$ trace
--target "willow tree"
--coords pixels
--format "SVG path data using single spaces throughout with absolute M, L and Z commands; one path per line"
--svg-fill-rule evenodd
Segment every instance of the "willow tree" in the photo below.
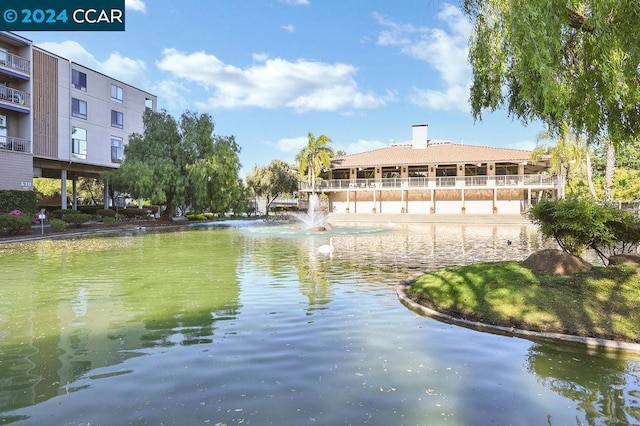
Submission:
M 309 132 L 307 146 L 303 148 L 296 158 L 298 165 L 300 175 L 306 175 L 309 183 L 311 184 L 312 191 L 314 194 L 316 186 L 315 183 L 322 170 L 329 168 L 331 159 L 334 155 L 333 149 L 329 145 L 332 141 L 327 135 L 321 135 L 316 139 L 313 133 Z
M 240 167 L 238 159 L 239 148 L 232 137 L 224 138 L 213 135 L 214 126 L 212 117 L 208 114 L 199 114 L 187 111 L 177 121 L 165 111 L 146 111 L 143 116 L 144 134 L 132 134 L 125 149 L 125 159 L 120 168 L 106 176 L 116 186 L 136 197 L 148 198 L 152 203 L 167 205 L 162 218 L 170 218 L 176 206 L 207 207 L 219 212 L 230 206 L 230 195 L 238 184 L 238 172 Z
M 509 114 L 526 123 L 538 119 L 544 122 L 552 132 L 559 132 L 565 122 L 574 133 L 585 135 L 588 141 L 601 140 L 608 144 L 610 152 L 636 138 L 640 135 L 640 89 L 638 64 L 640 64 L 640 3 L 636 0 L 551 0 L 527 2 L 519 0 L 464 0 L 464 11 L 474 22 L 469 47 L 469 57 L 473 73 L 470 102 L 474 117 L 479 120 L 483 111 L 507 107 Z M 608 182 L 605 198 L 611 199 L 612 182 Z M 607 164 L 612 176 L 613 164 Z

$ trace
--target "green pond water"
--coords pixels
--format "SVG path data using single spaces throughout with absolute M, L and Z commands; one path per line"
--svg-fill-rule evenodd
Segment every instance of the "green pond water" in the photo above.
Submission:
M 53 425 L 522 425 L 640 424 L 640 355 L 597 352 L 576 346 L 540 342 L 480 332 L 443 323 L 411 312 L 398 301 L 393 287 L 401 280 L 438 267 L 484 261 L 521 258 L 546 245 L 532 226 L 426 225 L 336 228 L 328 233 L 308 233 L 287 225 L 267 226 L 261 223 L 230 222 L 228 226 L 201 226 L 173 232 L 135 231 L 118 235 L 0 244 L 0 424 Z M 330 255 L 318 253 L 317 247 L 328 242 L 334 236 L 335 252 Z

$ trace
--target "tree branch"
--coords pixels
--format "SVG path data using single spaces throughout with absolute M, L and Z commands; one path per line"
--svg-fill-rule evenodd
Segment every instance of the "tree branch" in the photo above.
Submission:
M 568 7 L 566 8 L 569 20 L 569 25 L 573 28 L 577 30 L 584 31 L 591 34 L 596 30 L 591 24 L 586 21 L 588 21 L 588 17 L 575 11 Z

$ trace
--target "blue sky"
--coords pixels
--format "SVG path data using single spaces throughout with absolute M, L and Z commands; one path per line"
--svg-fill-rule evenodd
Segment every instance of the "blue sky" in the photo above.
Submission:
M 428 138 L 452 140 L 459 143 L 529 149 L 534 148 L 536 136 L 543 128 L 539 125 L 524 126 L 508 117 L 505 112 L 485 113 L 481 122 L 475 122 L 469 111 L 468 96 L 471 74 L 467 59 L 468 38 L 471 26 L 459 9 L 459 3 L 434 0 L 199 0 L 126 0 L 126 32 L 19 32 L 43 48 L 157 95 L 159 109 L 165 109 L 177 118 L 185 110 L 212 114 L 215 124 L 215 135 L 234 136 L 242 149 L 243 177 L 255 164 L 265 165 L 275 158 L 291 161 L 306 143 L 308 132 L 328 135 L 333 141 L 333 148 L 352 153 L 383 147 L 390 143 L 410 140 L 412 124 L 428 124 Z

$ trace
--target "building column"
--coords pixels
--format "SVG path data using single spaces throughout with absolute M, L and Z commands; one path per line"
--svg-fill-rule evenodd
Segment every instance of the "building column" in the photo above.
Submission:
M 67 189 L 67 171 L 68 170 L 65 169 L 61 170 L 61 209 L 63 210 L 67 209 L 67 195 L 66 197 Z
M 72 193 L 71 200 L 72 208 L 73 210 L 77 210 L 77 181 L 74 177 L 72 180 Z

